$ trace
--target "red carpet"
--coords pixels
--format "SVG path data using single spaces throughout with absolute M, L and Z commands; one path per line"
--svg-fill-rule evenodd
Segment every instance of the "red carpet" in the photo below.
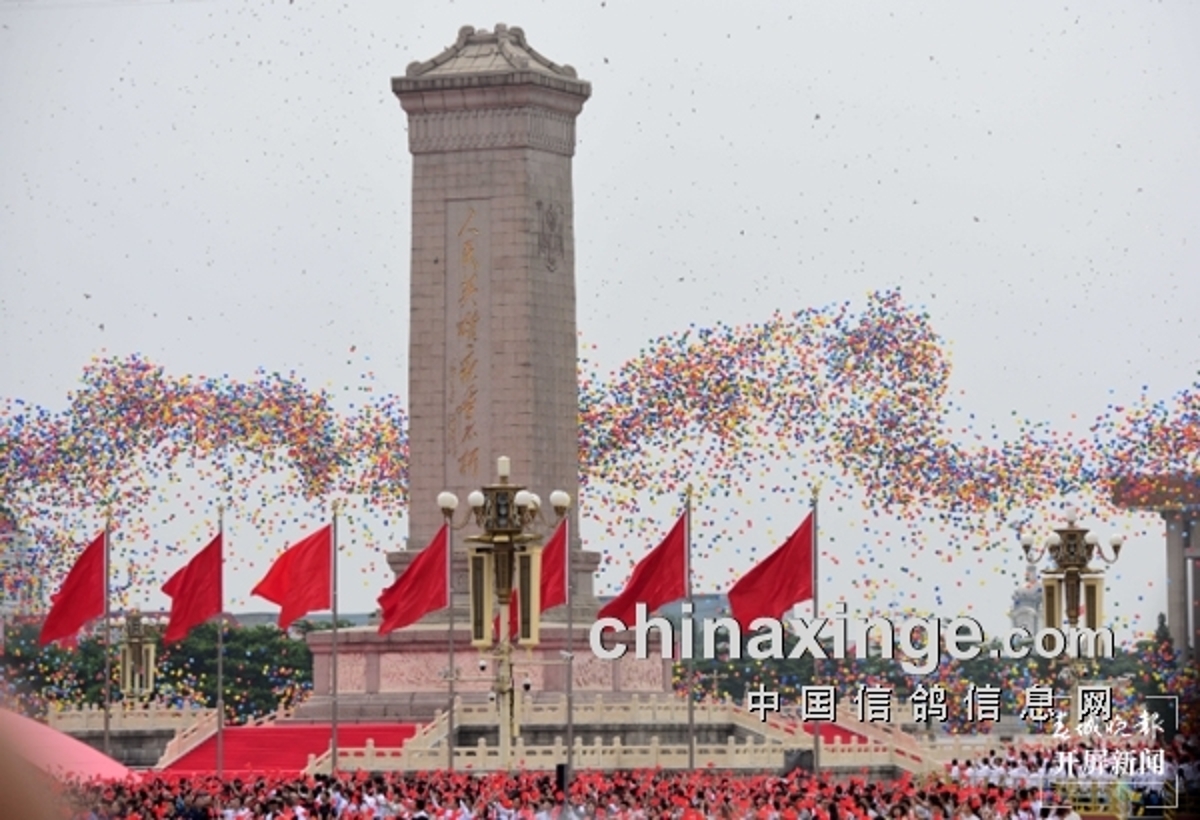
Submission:
M 803 725 L 805 732 L 812 735 L 812 725 L 819 726 L 821 740 L 826 743 L 838 742 L 845 743 L 860 743 L 868 741 L 865 736 L 836 724 L 828 723 L 811 724 L 807 723 Z
M 227 774 L 243 772 L 298 773 L 307 766 L 309 754 L 319 756 L 328 750 L 332 738 L 329 724 L 309 724 L 227 728 L 224 735 L 224 767 Z M 373 739 L 375 746 L 381 748 L 398 748 L 418 730 L 419 726 L 411 724 L 347 724 L 339 726 L 338 741 L 340 749 L 364 747 L 368 739 Z M 214 735 L 165 770 L 172 773 L 206 773 L 216 771 L 217 742 Z
M 797 720 L 773 720 L 774 725 L 793 735 L 800 731 L 809 734 L 813 734 L 813 727 L 819 727 L 821 739 L 828 744 L 836 740 L 841 743 L 860 743 L 867 742 L 867 737 L 840 724 L 824 722 L 801 723 Z

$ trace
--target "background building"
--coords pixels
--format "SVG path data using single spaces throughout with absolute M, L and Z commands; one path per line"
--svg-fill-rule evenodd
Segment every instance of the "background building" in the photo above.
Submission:
M 21 529 L 15 515 L 4 506 L 0 504 L 0 615 L 7 619 L 12 617 L 33 615 L 42 612 L 44 604 L 43 584 L 40 575 L 33 570 L 33 539 Z
M 1031 565 L 1026 568 L 1025 583 L 1012 594 L 1012 608 L 1009 613 L 1012 628 L 1022 628 L 1034 635 L 1044 624 L 1043 601 L 1043 592 L 1038 577 L 1036 566 Z

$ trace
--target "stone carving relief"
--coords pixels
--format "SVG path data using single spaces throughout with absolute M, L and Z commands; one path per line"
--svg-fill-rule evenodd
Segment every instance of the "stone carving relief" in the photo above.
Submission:
M 581 657 L 577 656 L 574 665 L 574 688 L 582 690 L 611 691 L 613 679 L 614 663 L 594 657 Z
M 394 654 L 380 654 L 380 692 L 428 692 L 445 690 L 448 684 L 445 675 L 448 666 L 448 653 L 416 653 Z M 456 688 L 460 691 L 486 691 L 491 688 L 490 677 L 486 680 L 474 680 L 488 676 L 478 671 L 478 655 L 473 653 L 455 653 L 457 675 L 459 679 Z
M 543 259 L 548 270 L 552 272 L 556 270 L 565 252 L 564 232 L 565 214 L 563 206 L 555 203 L 538 200 L 536 204 L 538 211 L 538 253 Z
M 414 153 L 423 153 L 498 148 L 529 147 L 567 156 L 573 156 L 575 145 L 574 118 L 563 114 L 522 108 L 503 110 L 494 109 L 438 112 L 410 116 L 409 149 Z
M 619 661 L 619 685 L 621 691 L 662 691 L 664 687 L 664 662 L 660 659 L 653 658 L 645 659 L 638 659 L 627 655 Z
M 360 653 L 352 654 L 345 654 L 339 653 L 338 660 L 338 688 L 340 693 L 360 693 L 366 691 L 366 656 Z

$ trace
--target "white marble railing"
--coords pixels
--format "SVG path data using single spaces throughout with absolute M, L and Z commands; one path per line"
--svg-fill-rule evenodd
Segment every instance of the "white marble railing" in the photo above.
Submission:
M 917 775 L 943 770 L 949 760 L 975 758 L 999 746 L 999 739 L 992 736 L 962 736 L 919 739 L 900 730 L 897 725 L 858 721 L 856 710 L 844 704 L 838 711 L 838 725 L 864 737 L 860 742 L 835 739 L 821 743 L 821 766 L 845 769 L 889 765 Z M 781 765 L 784 750 L 812 749 L 813 738 L 798 721 L 767 713 L 766 720 L 727 701 L 695 703 L 693 716 L 696 726 L 735 726 L 760 737 L 757 741 L 739 744 L 732 736 L 726 744 L 697 744 L 695 757 L 705 766 L 721 768 L 775 768 Z M 421 729 L 403 748 L 341 748 L 338 757 L 339 768 L 352 769 L 417 771 L 444 767 L 446 759 L 447 714 L 440 711 L 435 721 Z M 648 694 L 615 703 L 600 696 L 576 699 L 573 718 L 576 724 L 686 725 L 688 702 L 668 694 Z M 634 766 L 685 768 L 689 750 L 686 744 L 663 745 L 655 738 L 648 745 L 598 744 L 585 745 L 577 738 L 575 750 L 576 767 L 604 770 Z M 566 760 L 566 748 L 560 737 L 548 746 L 525 747 L 518 737 L 510 761 L 501 761 L 500 750 L 481 741 L 477 746 L 455 749 L 455 767 L 484 771 L 509 768 L 548 769 Z M 538 703 L 521 697 L 518 711 L 521 725 L 565 725 L 568 719 L 565 699 Z M 455 719 L 459 727 L 494 727 L 499 717 L 496 704 L 458 704 Z M 1023 746 L 1039 746 L 1052 742 L 1051 737 L 1019 735 L 1014 741 Z M 329 752 L 310 760 L 310 772 L 329 771 Z
M 273 712 L 255 718 L 245 725 L 255 727 L 269 725 L 273 724 L 281 720 L 286 720 L 292 716 L 294 709 L 280 707 Z
M 820 761 L 822 768 L 859 768 L 886 765 L 892 765 L 914 774 L 923 774 L 930 768 L 926 759 L 922 756 L 913 754 L 908 750 L 898 749 L 895 745 L 870 741 L 866 742 L 845 743 L 836 740 L 821 743 Z
M 942 737 L 935 741 L 919 741 L 920 747 L 939 762 L 945 764 L 954 759 L 961 761 L 969 759 L 977 760 L 980 756 L 988 752 L 1014 746 L 1018 749 L 1031 749 L 1045 747 L 1052 747 L 1059 742 L 1050 735 L 1017 735 L 1010 741 L 1003 743 L 994 735 L 956 735 Z
M 838 706 L 838 723 L 844 727 L 863 736 L 869 741 L 897 746 L 915 752 L 919 749 L 919 742 L 912 736 L 902 731 L 896 723 L 884 723 L 859 720 L 857 709 L 851 705 L 843 703 Z
M 448 735 L 449 727 L 448 712 L 439 709 L 433 721 L 420 727 L 414 736 L 405 741 L 405 748 L 426 750 L 440 747 L 445 741 Z M 461 710 L 461 705 L 456 700 L 456 704 Z
M 199 707 L 178 708 L 155 705 L 132 708 L 126 708 L 116 703 L 110 711 L 110 731 L 153 730 L 184 730 L 214 711 Z M 104 711 L 102 707 L 91 705 L 86 707 L 51 711 L 48 715 L 48 723 L 52 728 L 67 733 L 71 733 L 104 730 Z
M 573 717 L 575 724 L 687 725 L 687 701 L 671 694 L 645 694 L 633 697 L 627 702 L 613 702 L 600 695 L 575 698 Z M 802 748 L 811 744 L 811 737 L 798 725 L 768 714 L 765 720 L 729 702 L 706 701 L 694 704 L 693 721 L 699 726 L 736 725 L 758 734 L 789 743 L 791 748 Z M 519 698 L 518 717 L 522 725 L 566 725 L 569 719 L 565 697 L 552 702 L 536 702 L 531 698 Z M 455 718 L 458 726 L 483 727 L 495 726 L 498 719 L 498 707 L 493 703 L 459 705 Z
M 190 726 L 177 731 L 175 736 L 167 745 L 156 766 L 159 771 L 166 768 L 196 748 L 202 743 L 215 735 L 218 729 L 218 716 L 216 710 L 212 710 Z
M 689 751 L 687 745 L 662 745 L 654 737 L 646 745 L 625 745 L 616 737 L 610 746 L 598 742 L 588 745 L 577 739 L 574 750 L 574 765 L 580 769 L 603 770 L 642 768 L 685 769 L 688 765 Z M 529 770 L 550 770 L 566 760 L 566 746 L 559 740 L 548 746 L 525 747 L 519 737 L 514 743 L 508 760 L 504 760 L 500 748 L 488 745 L 481 739 L 477 746 L 455 749 L 455 768 L 462 771 Z M 338 749 L 338 770 L 401 771 L 425 771 L 443 768 L 446 763 L 446 751 L 441 749 L 377 748 L 370 740 L 365 748 Z M 725 744 L 696 744 L 695 758 L 710 768 L 737 770 L 779 769 L 783 764 L 787 747 L 781 743 L 748 741 L 740 743 L 731 737 Z M 329 751 L 318 757 L 312 757 L 306 770 L 308 774 L 329 773 L 331 757 Z

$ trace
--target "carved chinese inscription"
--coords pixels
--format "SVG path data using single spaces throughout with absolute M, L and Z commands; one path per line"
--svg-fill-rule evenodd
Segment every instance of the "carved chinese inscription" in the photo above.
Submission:
M 452 201 L 447 203 L 447 323 L 446 399 L 447 403 L 446 474 L 451 483 L 464 485 L 480 480 L 482 435 L 485 425 L 483 414 L 487 413 L 486 379 L 481 378 L 485 360 L 489 303 L 487 298 L 490 256 L 489 229 L 489 203 L 485 200 L 475 201 Z

